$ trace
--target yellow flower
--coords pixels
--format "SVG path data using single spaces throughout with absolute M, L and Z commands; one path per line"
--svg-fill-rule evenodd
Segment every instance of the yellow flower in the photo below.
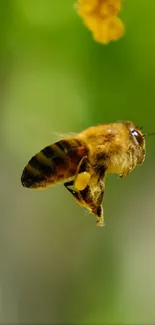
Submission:
M 118 40 L 124 33 L 124 25 L 121 20 L 117 17 L 121 9 L 121 1 L 123 0 L 78 0 L 78 2 L 76 6 L 78 14 L 80 15 L 83 20 L 85 24 L 91 31 L 95 40 L 101 43 L 106 44 L 113 40 Z

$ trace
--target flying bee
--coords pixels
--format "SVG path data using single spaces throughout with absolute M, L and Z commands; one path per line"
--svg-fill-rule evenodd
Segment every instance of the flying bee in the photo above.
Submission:
M 119 174 L 120 178 L 127 176 L 136 166 L 142 164 L 145 158 L 145 139 L 140 127 L 129 121 L 100 125 L 89 128 L 74 136 L 59 141 L 46 147 L 30 159 L 23 171 L 21 178 L 22 186 L 34 189 L 43 189 L 61 182 L 63 182 L 68 191 L 72 194 L 77 203 L 91 211 L 96 217 L 97 226 L 104 226 L 104 216 L 102 202 L 105 186 L 105 179 L 107 174 L 112 173 Z

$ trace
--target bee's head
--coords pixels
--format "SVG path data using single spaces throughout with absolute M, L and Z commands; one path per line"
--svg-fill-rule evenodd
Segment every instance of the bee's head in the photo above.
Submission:
M 126 121 L 125 123 L 128 129 L 129 133 L 130 140 L 131 140 L 134 146 L 137 151 L 137 164 L 141 164 L 144 161 L 145 157 L 146 149 L 145 140 L 145 136 L 142 132 L 142 128 L 135 125 L 134 123 Z

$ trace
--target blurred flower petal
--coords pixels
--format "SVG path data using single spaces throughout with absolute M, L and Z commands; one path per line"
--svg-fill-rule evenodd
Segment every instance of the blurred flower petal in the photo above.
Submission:
M 106 44 L 113 40 L 117 40 L 123 35 L 125 30 L 124 25 L 121 20 L 117 17 L 121 9 L 121 0 L 79 0 L 76 7 L 78 13 L 83 20 L 86 26 L 90 29 L 93 34 L 94 39 L 98 42 L 105 44 Z

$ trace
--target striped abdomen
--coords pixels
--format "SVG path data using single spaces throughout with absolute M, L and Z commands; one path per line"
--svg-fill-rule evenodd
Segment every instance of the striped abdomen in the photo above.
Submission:
M 31 159 L 23 171 L 21 179 L 22 185 L 29 188 L 45 188 L 59 182 L 65 181 L 67 179 L 74 176 L 76 172 L 79 163 L 82 157 L 88 154 L 88 150 L 85 144 L 79 140 L 75 138 L 76 139 L 70 139 L 62 140 L 51 145 L 46 147 L 34 156 Z

